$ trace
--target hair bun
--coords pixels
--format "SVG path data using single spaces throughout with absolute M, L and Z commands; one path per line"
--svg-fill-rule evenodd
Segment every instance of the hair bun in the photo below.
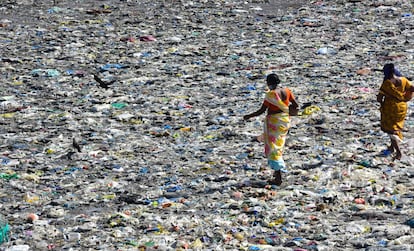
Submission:
M 266 79 L 266 80 L 269 85 L 278 85 L 280 82 L 280 80 L 277 74 L 271 73 L 273 74 L 269 74 Z

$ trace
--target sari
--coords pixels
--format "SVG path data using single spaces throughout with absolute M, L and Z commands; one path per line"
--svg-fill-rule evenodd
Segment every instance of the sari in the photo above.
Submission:
M 398 140 L 402 140 L 403 138 L 402 130 L 404 126 L 404 123 L 407 112 L 407 102 L 406 93 L 409 88 L 411 88 L 411 83 L 405 78 L 401 76 L 401 86 L 396 86 L 391 80 L 384 80 L 378 93 L 385 96 L 384 100 L 380 107 L 381 117 L 381 130 L 388 134 L 392 139 Z
M 271 90 L 266 92 L 265 99 L 265 104 L 269 104 L 278 107 L 282 112 L 272 114 L 268 114 L 265 119 L 264 127 L 264 131 L 265 155 L 268 161 L 268 165 L 274 170 L 276 171 L 286 168 L 285 163 L 283 159 L 283 152 L 287 134 L 290 127 L 290 122 L 289 109 L 287 104 L 281 100 L 280 96 L 274 91 Z

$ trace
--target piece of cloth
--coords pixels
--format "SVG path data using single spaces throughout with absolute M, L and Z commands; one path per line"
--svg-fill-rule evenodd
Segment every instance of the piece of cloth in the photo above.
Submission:
M 398 77 L 402 77 L 402 76 L 401 72 L 397 69 L 395 67 L 394 72 L 394 74 Z
M 264 105 L 267 106 L 270 111 L 274 111 L 277 112 L 282 110 L 276 105 L 272 104 L 270 100 L 266 99 L 264 101 Z M 285 104 L 286 105 L 290 104 L 289 103 L 294 97 L 293 93 L 287 88 L 285 88 L 286 98 L 283 100 L 282 100 Z M 271 92 L 270 90 L 269 92 Z
M 287 134 L 290 127 L 290 117 L 288 113 L 288 105 L 284 103 L 276 92 L 271 90 L 266 93 L 265 102 L 274 106 L 276 106 L 283 112 L 272 114 L 268 114 L 265 119 L 264 124 L 264 131 L 265 155 L 268 161 L 269 166 L 274 170 L 280 170 L 286 168 L 285 163 L 283 159 L 283 153 Z
M 380 109 L 381 115 L 381 130 L 391 135 L 397 135 L 402 141 L 403 137 L 402 130 L 404 126 L 404 123 L 407 112 L 407 104 L 405 100 L 405 92 L 411 87 L 411 83 L 405 78 L 401 76 L 401 85 L 397 86 L 390 80 L 384 80 L 381 86 L 379 93 L 385 96 L 384 100 L 381 105 Z

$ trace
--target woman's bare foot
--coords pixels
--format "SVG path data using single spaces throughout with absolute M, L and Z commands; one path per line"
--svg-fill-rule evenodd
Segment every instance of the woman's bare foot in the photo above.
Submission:
M 394 155 L 393 160 L 400 160 L 402 156 L 401 151 L 401 150 L 398 143 L 398 139 L 391 139 L 391 146 L 395 151 L 395 157 Z
M 272 185 L 275 185 L 280 186 L 282 183 L 281 171 L 279 169 L 278 171 L 274 171 L 273 179 L 269 181 Z
M 401 160 L 402 156 L 401 152 L 397 152 L 393 158 L 393 160 Z

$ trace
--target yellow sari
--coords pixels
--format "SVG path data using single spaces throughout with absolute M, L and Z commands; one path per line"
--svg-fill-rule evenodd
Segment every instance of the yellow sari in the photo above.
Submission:
M 407 102 L 405 94 L 410 87 L 411 89 L 411 83 L 405 78 L 401 76 L 401 85 L 399 86 L 394 85 L 393 82 L 387 79 L 382 84 L 379 93 L 385 96 L 384 102 L 382 103 L 380 108 L 381 116 L 381 130 L 391 135 L 397 135 L 400 140 L 403 140 L 402 130 L 404 126 L 404 123 L 407 112 Z

